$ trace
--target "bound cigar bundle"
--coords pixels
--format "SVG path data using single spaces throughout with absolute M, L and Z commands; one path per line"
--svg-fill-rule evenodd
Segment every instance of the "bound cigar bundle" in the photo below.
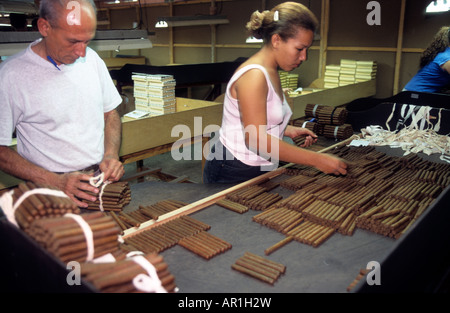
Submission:
M 324 125 L 323 132 L 323 136 L 327 138 L 342 140 L 349 138 L 353 135 L 354 132 L 352 127 L 351 124 L 342 124 L 337 126 L 333 125 Z
M 215 256 L 228 250 L 232 248 L 231 244 L 219 238 L 204 231 L 202 231 L 190 236 L 184 237 L 178 241 L 178 244 L 183 247 L 208 260 Z
M 27 229 L 34 220 L 61 216 L 67 213 L 72 213 L 79 214 L 80 210 L 73 200 L 67 197 L 61 197 L 52 195 L 36 193 L 28 196 L 18 207 L 14 212 L 15 218 L 19 226 L 23 229 Z M 25 193 L 40 188 L 58 191 L 56 188 L 40 184 L 37 184 L 30 182 L 19 183 L 18 187 L 14 188 L 12 196 L 13 198 L 13 204 L 15 204 L 20 197 Z
M 41 219 L 33 221 L 26 232 L 33 238 L 45 249 L 64 262 L 73 261 L 86 261 L 88 256 L 88 246 L 87 235 L 77 221 L 70 217 L 65 216 L 53 218 Z M 118 238 L 120 230 L 111 217 L 107 216 L 102 212 L 97 212 L 79 215 L 85 222 L 92 233 L 93 243 L 93 257 L 95 258 L 111 252 L 117 250 L 119 246 Z
M 347 118 L 348 112 L 345 107 L 336 107 L 327 105 L 315 104 L 307 104 L 305 108 L 305 116 L 317 118 L 317 122 L 321 124 L 332 125 L 340 125 L 344 124 Z
M 81 263 L 81 275 L 84 280 L 90 283 L 102 293 L 123 293 L 150 292 L 140 288 L 132 282 L 139 275 L 148 275 L 146 269 L 140 265 L 131 258 L 115 261 L 117 262 L 101 263 Z M 142 255 L 154 268 L 162 287 L 166 292 L 175 292 L 176 289 L 175 278 L 170 271 L 162 256 L 154 253 Z
M 82 200 L 88 204 L 87 209 L 94 210 L 115 211 L 122 211 L 124 207 L 130 203 L 131 199 L 131 191 L 128 182 L 113 182 L 105 185 L 102 193 L 97 194 L 89 193 L 93 195 L 98 198 L 94 202 L 87 200 Z M 102 186 L 98 187 L 102 189 Z
M 299 127 L 305 128 L 310 130 L 320 136 L 323 129 L 323 125 L 320 124 L 315 121 L 307 121 L 303 119 L 298 119 L 293 122 L 294 126 Z
M 272 261 L 258 255 L 249 252 L 245 252 L 243 256 L 237 259 L 234 264 L 232 264 L 231 268 L 237 271 L 257 279 L 261 281 L 272 285 L 278 280 L 281 275 L 285 273 L 286 269 L 285 265 L 277 262 Z

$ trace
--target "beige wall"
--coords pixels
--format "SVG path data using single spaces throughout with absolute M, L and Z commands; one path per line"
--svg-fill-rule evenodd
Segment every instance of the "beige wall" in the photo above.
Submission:
M 411 77 L 416 73 L 421 50 L 427 46 L 436 32 L 441 26 L 450 24 L 450 13 L 430 16 L 424 14 L 427 1 L 417 0 L 405 0 L 404 32 L 399 36 L 399 21 L 401 13 L 402 0 L 377 0 L 381 7 L 381 25 L 369 26 L 366 21 L 367 14 L 371 11 L 366 9 L 367 0 L 329 0 L 329 28 L 327 42 L 326 64 L 337 64 L 341 58 L 347 58 L 361 60 L 376 60 L 378 64 L 377 97 L 388 97 L 401 90 Z M 227 16 L 231 23 L 216 26 L 216 45 L 214 56 L 216 62 L 231 61 L 239 57 L 248 57 L 257 51 L 258 46 L 245 46 L 245 25 L 254 10 L 268 9 L 284 1 L 262 0 L 238 0 L 224 1 L 216 0 L 218 14 Z M 206 63 L 211 62 L 212 54 L 211 47 L 211 26 L 196 26 L 173 28 L 173 63 L 179 64 Z M 169 4 L 148 6 L 143 9 L 143 21 L 149 31 L 156 33 L 151 38 L 155 48 L 138 51 L 121 51 L 120 54 L 145 56 L 149 65 L 165 65 L 170 63 L 170 31 L 166 29 L 158 29 L 154 27 L 158 16 L 170 16 Z M 319 48 L 320 41 L 315 41 L 309 52 L 309 60 L 293 72 L 300 74 L 300 85 L 306 87 L 319 76 L 319 63 L 321 56 Z M 111 28 L 131 28 L 133 23 L 137 21 L 137 10 L 134 8 L 110 9 Z M 210 1 L 192 1 L 194 4 L 173 4 L 173 16 L 205 14 L 209 14 Z M 320 20 L 322 7 L 326 0 L 310 0 L 300 2 L 310 7 Z M 396 54 L 397 48 L 403 49 L 399 55 Z M 399 83 L 395 84 L 396 69 Z M 115 56 L 114 51 L 106 56 Z M 402 46 L 397 46 L 399 38 Z

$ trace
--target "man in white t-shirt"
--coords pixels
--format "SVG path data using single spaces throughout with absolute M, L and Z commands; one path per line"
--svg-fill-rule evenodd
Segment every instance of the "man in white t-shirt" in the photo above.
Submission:
M 43 38 L 31 43 L 27 49 L 9 58 L 0 65 L 0 170 L 24 180 L 50 185 L 62 190 L 81 207 L 87 206 L 82 200 L 96 201 L 87 191 L 98 193 L 98 189 L 88 183 L 93 174 L 87 174 L 84 170 L 97 167 L 104 173 L 104 180 L 117 181 L 124 175 L 124 169 L 118 155 L 121 142 L 121 123 L 119 114 L 115 109 L 123 100 L 114 85 L 105 64 L 95 52 L 87 46 L 95 35 L 97 22 L 95 4 L 90 0 L 41 0 L 38 28 Z M 10 148 L 14 130 L 17 137 L 17 152 Z

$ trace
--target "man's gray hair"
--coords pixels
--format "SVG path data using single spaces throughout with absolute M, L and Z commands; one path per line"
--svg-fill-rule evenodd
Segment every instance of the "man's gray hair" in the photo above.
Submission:
M 79 2 L 81 4 L 87 4 L 91 5 L 95 13 L 97 11 L 95 3 L 93 0 L 41 0 L 40 5 L 39 12 L 39 16 L 47 20 L 51 25 L 56 26 L 60 15 L 61 9 L 71 9 L 69 3 L 75 1 Z

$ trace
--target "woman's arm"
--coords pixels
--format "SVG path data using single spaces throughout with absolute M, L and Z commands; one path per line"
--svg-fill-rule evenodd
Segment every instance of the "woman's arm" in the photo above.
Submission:
M 266 130 L 267 120 L 266 112 L 268 87 L 264 74 L 258 70 L 250 70 L 240 77 L 236 83 L 232 86 L 238 100 L 241 113 L 241 117 L 244 127 L 254 131 L 248 131 L 245 138 L 247 147 L 252 151 L 265 158 L 271 158 L 287 162 L 307 165 L 315 167 L 325 173 L 330 174 L 346 174 L 347 165 L 344 161 L 334 156 L 327 154 L 310 151 L 285 142 L 268 134 Z M 292 135 L 292 128 L 287 131 Z

